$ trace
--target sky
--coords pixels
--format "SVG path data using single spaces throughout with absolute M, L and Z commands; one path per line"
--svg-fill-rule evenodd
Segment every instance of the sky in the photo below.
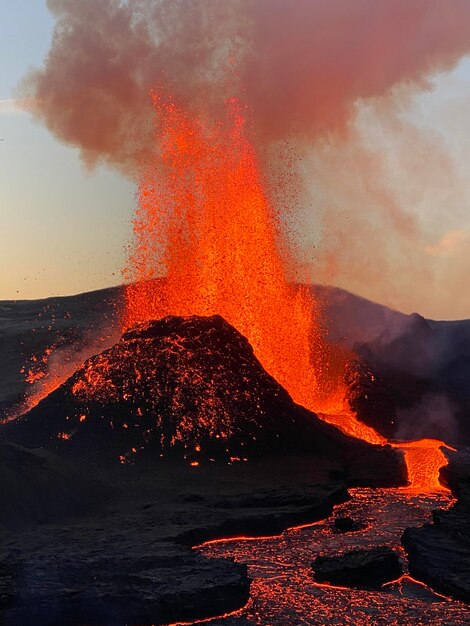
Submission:
M 1 218 L 0 241 L 0 299 L 27 299 L 77 293 L 120 283 L 125 244 L 130 234 L 130 222 L 135 202 L 135 187 L 132 182 L 103 167 L 89 172 L 82 164 L 77 150 L 61 144 L 42 126 L 32 121 L 27 113 L 15 109 L 13 99 L 16 85 L 30 67 L 40 65 L 49 47 L 53 21 L 43 0 L 5 0 L 0 5 L 0 139 L 0 214 Z
M 352 139 L 346 147 L 329 140 L 314 146 L 301 165 L 309 183 L 311 203 L 298 213 L 296 229 L 302 233 L 300 251 L 315 280 L 340 286 L 404 312 L 416 311 L 436 319 L 470 318 L 470 291 L 466 287 L 470 269 L 470 178 L 467 173 L 470 156 L 470 59 L 465 59 L 450 72 L 433 77 L 431 84 L 391 118 L 379 99 L 360 104 L 352 126 Z M 46 130 L 14 106 L 15 87 L 30 67 L 40 66 L 50 44 L 53 21 L 43 0 L 2 0 L 0 12 L 0 299 L 25 299 L 77 293 L 120 283 L 126 243 L 131 235 L 131 220 L 136 201 L 134 183 L 102 165 L 91 171 L 82 164 L 77 148 L 63 145 Z M 402 208 L 420 227 L 420 237 L 409 237 L 405 232 L 383 233 L 383 239 L 369 236 L 367 223 L 358 221 L 366 206 L 375 207 L 387 203 Z M 354 220 L 354 245 L 348 240 Z M 363 237 L 356 237 L 363 227 Z

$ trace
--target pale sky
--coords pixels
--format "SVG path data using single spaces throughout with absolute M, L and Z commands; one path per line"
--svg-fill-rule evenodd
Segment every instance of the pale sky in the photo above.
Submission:
M 62 145 L 44 127 L 32 122 L 28 114 L 15 110 L 12 100 L 15 87 L 30 66 L 39 66 L 49 46 L 53 23 L 43 0 L 2 0 L 0 7 L 0 139 L 0 236 L 0 299 L 24 299 L 71 294 L 120 283 L 125 244 L 130 232 L 130 221 L 135 203 L 135 187 L 131 182 L 104 168 L 91 172 L 85 170 L 79 158 L 78 150 Z
M 432 90 L 412 99 L 406 110 L 398 112 L 399 127 L 382 117 L 380 101 L 361 106 L 354 126 L 355 140 L 348 149 L 330 144 L 312 149 L 312 159 L 303 164 L 307 178 L 311 175 L 312 203 L 301 215 L 302 249 L 313 276 L 406 312 L 418 311 L 428 317 L 452 319 L 470 317 L 470 291 L 467 287 L 470 270 L 470 178 L 467 174 L 470 155 L 470 59 L 465 59 L 453 72 L 435 77 Z M 0 267 L 0 299 L 24 299 L 70 294 L 118 284 L 135 201 L 133 183 L 103 167 L 91 172 L 84 170 L 77 149 L 60 144 L 45 128 L 31 121 L 29 115 L 14 108 L 14 88 L 30 67 L 40 65 L 49 47 L 53 23 L 43 0 L 2 0 L 0 7 Z M 423 235 L 415 239 L 390 232 L 385 244 L 371 241 L 365 228 L 361 242 L 361 221 L 349 229 L 350 215 L 360 214 L 366 204 L 377 208 L 384 198 L 407 211 L 419 224 Z M 380 154 L 381 183 L 365 181 L 366 173 L 357 166 L 364 154 Z M 354 261 L 346 254 L 340 259 L 333 241 L 345 236 L 343 249 L 348 250 L 348 231 L 355 240 Z M 322 247 L 333 250 L 330 264 L 315 266 Z M 341 217 L 345 205 L 351 213 Z M 364 253 L 358 258 L 358 241 Z

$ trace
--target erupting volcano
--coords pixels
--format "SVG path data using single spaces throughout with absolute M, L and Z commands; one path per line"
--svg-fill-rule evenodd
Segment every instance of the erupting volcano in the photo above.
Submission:
M 64 383 L 24 416 L 4 426 L 4 434 L 11 441 L 34 448 L 43 447 L 77 457 L 84 454 L 107 466 L 125 463 L 155 462 L 161 460 L 185 460 L 195 466 L 213 461 L 233 463 L 296 454 L 310 458 L 329 458 L 351 483 L 384 486 L 405 484 L 406 474 L 401 454 L 389 447 L 377 446 L 349 437 L 293 402 L 288 393 L 262 368 L 246 338 L 219 316 L 169 316 L 159 320 L 139 323 L 127 330 L 113 347 L 89 359 Z M 373 477 L 368 475 L 371 463 L 375 469 Z
M 347 389 L 343 381 L 349 357 L 333 349 L 324 341 L 314 303 L 306 288 L 292 285 L 288 280 L 298 277 L 279 228 L 280 217 L 269 202 L 258 166 L 254 149 L 250 143 L 242 105 L 234 99 L 227 102 L 226 117 L 216 123 L 190 114 L 171 101 L 154 93 L 152 97 L 156 111 L 156 143 L 160 149 L 153 162 L 143 168 L 139 188 L 139 206 L 134 222 L 134 247 L 124 274 L 128 282 L 123 326 L 128 327 L 137 322 L 160 318 L 166 315 L 220 315 L 247 337 L 263 365 L 290 393 L 295 401 L 313 410 L 339 414 L 345 410 Z M 164 283 L 157 279 L 164 275 Z
M 270 203 L 254 148 L 250 142 L 245 109 L 238 100 L 232 99 L 226 103 L 226 116 L 217 122 L 190 113 L 162 94 L 153 91 L 152 98 L 155 109 L 155 160 L 142 168 L 139 184 L 139 203 L 134 222 L 134 238 L 124 275 L 127 281 L 122 327 L 170 315 L 220 315 L 247 337 L 263 366 L 290 394 L 294 401 L 317 413 L 347 434 L 375 444 L 386 444 L 386 439 L 358 419 L 349 406 L 347 379 L 354 376 L 354 356 L 327 340 L 320 309 L 305 286 L 300 283 L 301 276 L 281 229 L 281 216 Z M 428 440 L 405 445 L 410 485 L 419 490 L 442 488 L 438 480 L 439 469 L 448 462 L 440 449 L 444 442 Z
M 66 624 L 222 624 L 259 626 L 401 624 L 467 624 L 470 594 L 470 388 L 470 323 L 463 294 L 469 235 L 465 209 L 470 200 L 461 131 L 470 48 L 470 0 L 329 0 L 46 0 L 56 24 L 44 63 L 33 63 L 15 93 L 0 101 L 2 124 L 13 109 L 31 113 L 63 145 L 63 153 L 47 147 L 40 132 L 2 143 L 19 169 L 6 169 L 9 214 L 17 221 L 16 238 L 6 235 L 10 294 L 0 305 L 0 623 L 4 626 Z M 81 162 L 100 177 L 95 188 L 80 179 L 64 212 L 61 196 L 70 198 L 73 152 L 43 180 L 42 158 L 65 154 L 66 146 L 79 151 Z M 29 158 L 38 158 L 33 190 L 24 188 Z M 13 33 L 25 11 L 12 9 Z M 19 66 L 26 60 L 23 38 L 19 38 Z M 14 134 L 26 118 L 15 114 Z M 24 221 L 35 225 L 25 237 Z
M 171 98 L 155 91 L 151 95 L 154 108 L 154 150 L 152 159 L 142 164 L 139 179 L 139 202 L 133 222 L 134 235 L 123 274 L 126 280 L 121 317 L 122 330 L 170 316 L 221 316 L 249 340 L 255 355 L 269 374 L 288 391 L 293 401 L 312 411 L 347 435 L 375 445 L 386 445 L 388 440 L 358 418 L 349 405 L 350 385 L 356 378 L 357 356 L 328 340 L 322 309 L 303 280 L 283 230 L 282 214 L 272 206 L 256 152 L 249 138 L 251 130 L 246 120 L 247 110 L 234 97 L 226 102 L 224 118 L 214 121 L 211 115 L 196 114 L 180 106 Z M 130 400 L 135 405 L 140 394 L 132 378 L 109 384 L 106 373 L 116 367 L 116 356 L 108 363 L 108 352 L 86 363 L 86 375 L 74 383 L 73 394 L 84 402 Z M 440 440 L 426 439 L 421 441 L 391 444 L 404 451 L 411 491 L 431 491 L 444 489 L 439 480 L 439 469 L 447 464 Z M 50 346 L 41 357 L 34 357 L 27 375 L 27 382 L 42 384 L 23 404 L 23 413 L 60 386 L 73 371 L 69 365 L 61 370 L 46 371 L 48 360 L 54 349 Z M 180 414 L 181 424 L 175 426 L 172 443 L 182 441 L 186 450 L 200 450 L 197 432 L 211 421 L 210 413 L 216 412 L 218 390 L 206 390 L 216 401 L 205 417 L 198 409 L 190 418 Z M 236 432 L 240 427 L 236 409 L 214 419 L 225 423 L 220 432 Z M 118 352 L 123 372 L 129 371 L 124 360 L 137 356 L 125 351 Z M 127 459 L 130 450 L 137 451 L 144 441 L 124 446 L 122 459 Z M 62 425 L 54 436 L 67 440 L 70 436 L 68 425 Z M 181 377 L 201 378 L 200 371 L 180 371 Z M 76 414 L 81 421 L 87 417 L 86 405 Z M 241 380 L 237 390 L 234 382 L 233 394 L 240 394 L 246 381 Z M 146 372 L 145 376 L 156 377 L 156 368 Z M 152 434 L 154 430 L 148 423 L 142 430 Z M 141 422 L 142 413 L 136 413 L 134 421 Z M 237 450 L 233 455 L 243 457 L 243 451 Z M 124 428 L 133 420 L 123 419 Z M 159 398 L 161 390 L 153 392 Z

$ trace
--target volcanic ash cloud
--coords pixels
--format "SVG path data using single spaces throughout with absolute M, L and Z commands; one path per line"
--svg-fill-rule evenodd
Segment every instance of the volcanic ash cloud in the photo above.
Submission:
M 254 131 L 259 148 L 288 136 L 299 142 L 311 142 L 329 131 L 344 131 L 356 100 L 383 95 L 400 82 L 426 88 L 426 80 L 434 71 L 449 69 L 470 50 L 470 4 L 465 0 L 449 0 L 437 3 L 430 0 L 355 0 L 298 0 L 289 3 L 284 0 L 160 0 L 132 0 L 124 3 L 119 0 L 48 0 L 48 7 L 57 19 L 50 50 L 42 68 L 31 71 L 20 89 L 34 115 L 62 141 L 79 147 L 85 161 L 90 164 L 103 160 L 133 175 L 138 164 L 152 148 L 150 89 L 156 86 L 168 90 L 183 106 L 207 113 L 222 106 L 226 95 L 242 97 L 252 111 Z

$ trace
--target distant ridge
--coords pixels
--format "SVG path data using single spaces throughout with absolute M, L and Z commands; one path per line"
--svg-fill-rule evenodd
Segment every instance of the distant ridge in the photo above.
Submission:
M 448 321 L 427 320 L 416 313 L 407 315 L 333 286 L 312 285 L 312 293 L 320 303 L 329 337 L 355 351 L 364 362 L 364 375 L 356 405 L 362 419 L 388 437 L 433 437 L 457 444 L 470 445 L 470 320 Z M 115 342 L 120 333 L 118 322 L 123 288 L 118 286 L 75 295 L 32 300 L 0 301 L 0 411 L 4 412 L 20 401 L 28 386 L 20 371 L 32 354 L 41 355 L 50 344 L 58 345 L 60 358 L 80 362 Z M 371 372 L 375 378 L 371 384 Z

